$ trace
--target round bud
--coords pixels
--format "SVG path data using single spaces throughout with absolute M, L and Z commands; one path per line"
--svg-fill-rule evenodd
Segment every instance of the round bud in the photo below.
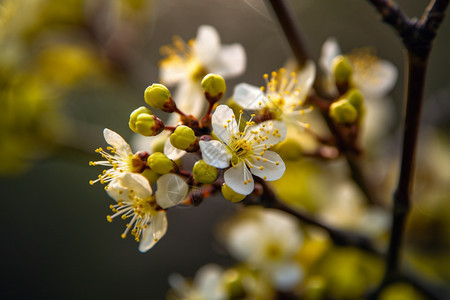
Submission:
M 293 139 L 288 138 L 284 141 L 276 145 L 275 148 L 276 152 L 281 156 L 283 160 L 296 160 L 302 157 L 302 148 L 300 144 L 296 141 Z
M 166 112 L 173 112 L 175 108 L 175 104 L 172 98 L 169 90 L 165 85 L 155 83 L 150 86 L 146 88 L 144 95 L 145 101 L 149 106 L 160 109 Z
M 194 145 L 197 139 L 193 130 L 189 127 L 184 125 L 179 125 L 175 130 L 170 136 L 170 141 L 172 145 L 176 148 L 183 150 L 185 150 L 189 148 Z
M 152 112 L 147 108 L 143 106 L 135 110 L 130 114 L 129 125 L 130 128 L 133 132 L 138 133 L 144 136 L 153 136 L 159 134 L 164 128 L 164 123 L 158 118 L 154 114 L 153 116 Z
M 208 100 L 209 101 L 217 102 L 222 96 L 225 93 L 226 89 L 226 85 L 225 81 L 223 77 L 217 74 L 213 74 L 211 73 L 207 75 L 206 75 L 201 82 L 201 86 L 203 89 Z
M 360 116 L 361 112 L 362 114 L 364 100 L 362 94 L 356 89 L 350 89 L 344 96 L 355 108 Z
M 335 80 L 337 84 L 341 84 L 346 83 L 350 81 L 350 78 L 353 72 L 353 69 L 349 61 L 345 56 L 340 55 L 336 57 L 335 57 L 332 62 L 332 67 L 334 75 Z
M 157 152 L 152 154 L 148 157 L 147 164 L 151 169 L 153 171 L 161 175 L 177 171 L 177 165 L 164 154 L 160 152 Z
M 342 124 L 347 124 L 352 123 L 356 121 L 358 117 L 358 113 L 354 106 L 346 99 L 342 99 L 340 100 L 335 102 L 331 104 L 329 112 L 330 117 L 337 123 Z
M 226 200 L 233 202 L 239 202 L 243 200 L 246 196 L 247 195 L 244 195 L 237 193 L 224 183 L 222 186 L 221 190 L 223 195 Z
M 157 179 L 161 176 L 159 174 L 148 168 L 147 168 L 140 174 L 143 176 L 151 183 L 156 183 Z
M 218 172 L 216 168 L 207 164 L 204 160 L 199 160 L 194 164 L 193 169 L 193 176 L 196 181 L 200 183 L 209 184 L 213 183 L 217 178 L 218 174 Z

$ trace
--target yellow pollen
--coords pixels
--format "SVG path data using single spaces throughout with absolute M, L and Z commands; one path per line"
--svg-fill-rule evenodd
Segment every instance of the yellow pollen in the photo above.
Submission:
M 89 183 L 90 185 L 94 185 L 94 181 L 92 180 L 90 180 Z
M 266 180 L 267 180 L 267 176 L 264 176 L 263 179 Z
M 276 163 L 277 167 L 279 165 L 279 161 L 277 161 Z
M 124 232 L 121 236 L 121 238 L 125 239 L 126 238 L 126 234 Z
M 259 170 L 263 170 L 263 166 L 261 166 L 260 165 Z
M 111 216 L 109 215 L 107 215 L 107 221 L 111 223 L 113 220 Z

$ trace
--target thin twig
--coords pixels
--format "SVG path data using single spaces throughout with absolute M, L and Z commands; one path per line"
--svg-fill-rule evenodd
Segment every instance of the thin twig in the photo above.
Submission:
M 400 257 L 403 237 L 407 219 L 411 204 L 410 198 L 412 189 L 416 147 L 420 122 L 420 117 L 425 85 L 426 73 L 429 55 L 432 45 L 432 41 L 436 35 L 437 30 L 442 21 L 449 2 L 448 0 L 438 1 L 440 0 L 431 1 L 420 22 L 414 22 L 407 19 L 400 9 L 393 1 L 375 0 L 367 0 L 374 5 L 381 14 L 384 20 L 394 28 L 403 39 L 403 43 L 407 51 L 407 71 L 406 76 L 407 84 L 405 96 L 406 108 L 404 123 L 402 154 L 400 165 L 400 173 L 397 187 L 394 194 L 392 219 L 393 221 L 388 251 L 386 257 L 386 265 L 384 278 L 378 288 L 370 295 L 369 299 L 377 299 L 381 291 L 388 285 L 404 277 L 400 269 Z
M 376 197 L 376 193 L 374 192 L 370 182 L 360 166 L 358 159 L 354 153 L 358 154 L 359 152 L 355 147 L 355 145 L 349 145 L 328 115 L 328 111 L 320 109 L 321 112 L 331 132 L 336 139 L 336 143 L 341 153 L 344 153 L 351 172 L 351 176 L 360 189 L 366 197 L 368 203 L 372 205 L 379 205 L 380 203 Z M 285 0 L 268 0 L 278 19 L 285 35 L 299 64 L 302 65 L 311 58 L 299 26 L 295 19 L 291 9 L 288 5 Z M 316 77 L 316 82 L 314 87 L 318 95 L 322 96 L 327 94 L 321 89 Z

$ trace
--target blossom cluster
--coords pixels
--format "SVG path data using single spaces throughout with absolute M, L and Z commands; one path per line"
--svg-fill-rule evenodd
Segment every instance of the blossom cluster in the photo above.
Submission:
M 366 115 L 366 99 L 383 98 L 395 82 L 397 70 L 391 64 L 365 52 L 341 55 L 336 40 L 329 40 L 324 44 L 320 67 L 326 76 L 320 83 L 330 100 L 326 102 L 317 95 L 313 87 L 316 77 L 316 65 L 311 60 L 300 66 L 289 64 L 263 76 L 264 85 L 260 87 L 244 83 L 236 85 L 230 99 L 223 101 L 227 88 L 225 79 L 241 75 L 245 71 L 246 57 L 242 45 L 222 45 L 217 31 L 210 26 L 201 26 L 195 39 L 186 42 L 175 36 L 172 45 L 162 47 L 161 52 L 166 56 L 160 63 L 160 82 L 149 85 L 144 92 L 145 105 L 130 113 L 129 128 L 141 137 L 139 151 L 133 152 L 130 145 L 117 133 L 107 128 L 103 133 L 108 147 L 96 149 L 104 160 L 89 162 L 95 166 L 107 167 L 91 184 L 101 183 L 115 203 L 110 206 L 113 213 L 106 218 L 110 222 L 119 217 L 128 221 L 121 237 L 125 238 L 130 233 L 139 243 L 139 250 L 146 253 L 166 234 L 168 223 L 165 211 L 176 206 L 197 206 L 210 195 L 220 192 L 227 201 L 248 203 L 272 193 L 270 182 L 274 182 L 298 171 L 298 167 L 289 168 L 304 155 L 314 155 L 323 159 L 333 159 L 340 155 L 340 145 L 324 136 L 323 131 L 307 121 L 305 117 L 318 108 L 344 138 L 347 147 L 358 150 L 359 128 Z M 225 271 L 214 265 L 207 266 L 196 287 L 179 275 L 170 278 L 174 293 L 183 299 L 228 299 L 229 289 L 224 278 L 232 273 L 239 278 L 239 293 L 267 300 L 275 291 L 284 292 L 293 291 L 306 277 L 304 268 L 318 257 L 312 254 L 307 245 L 323 240 L 304 236 L 303 230 L 292 216 L 275 210 L 262 209 L 246 209 L 240 216 L 232 220 L 223 232 L 228 251 L 241 263 L 241 267 Z M 385 216 L 381 213 L 378 229 L 370 233 L 378 236 L 386 227 Z M 156 109 L 171 114 L 165 122 L 152 112 Z M 301 137 L 306 135 L 315 142 L 311 152 Z M 322 214 L 332 223 L 336 214 Z M 358 227 L 365 221 L 355 219 L 351 223 Z M 187 157 L 195 162 L 191 168 L 186 162 Z M 267 298 L 257 294 L 266 293 Z

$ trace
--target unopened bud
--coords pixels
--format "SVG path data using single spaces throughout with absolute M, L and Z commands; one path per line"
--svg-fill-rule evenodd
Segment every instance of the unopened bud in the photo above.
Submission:
M 156 83 L 146 88 L 144 95 L 145 101 L 149 106 L 160 109 L 166 112 L 173 112 L 176 106 L 171 96 L 169 89 L 165 86 L 161 84 L 156 84 Z
M 232 189 L 224 183 L 222 186 L 221 190 L 223 195 L 226 200 L 233 202 L 239 202 L 243 200 L 246 196 L 247 195 L 244 195 L 237 193 Z
M 335 80 L 337 85 L 348 83 L 353 72 L 353 69 L 349 61 L 345 56 L 339 55 L 333 59 L 332 66 Z
M 363 102 L 364 102 L 362 94 L 356 89 L 350 89 L 344 96 L 355 108 L 360 116 L 363 110 Z
M 302 155 L 303 154 L 301 146 L 298 142 L 292 139 L 286 139 L 286 140 L 276 145 L 275 146 L 274 150 L 281 156 L 283 160 L 295 160 L 299 159 Z
M 355 107 L 346 99 L 342 99 L 340 100 L 335 102 L 331 104 L 329 112 L 330 117 L 337 123 L 342 124 L 347 124 L 352 123 L 356 121 L 358 117 L 358 113 Z
M 159 174 L 152 170 L 148 168 L 147 168 L 140 174 L 143 176 L 151 183 L 156 183 L 157 179 L 161 176 Z
M 225 285 L 226 290 L 231 299 L 244 299 L 245 297 L 245 293 L 242 282 L 243 277 L 241 273 L 240 273 L 238 269 L 231 268 L 231 269 L 226 270 L 223 275 L 223 281 Z
M 149 156 L 149 157 L 147 161 L 147 165 L 155 172 L 162 175 L 167 173 L 176 172 L 178 168 L 176 164 L 164 154 L 160 152 L 156 152 Z
M 201 83 L 201 87 L 202 87 L 205 93 L 205 95 L 208 100 L 209 101 L 214 103 L 220 100 L 221 96 L 222 97 L 226 90 L 226 85 L 225 81 L 223 77 L 217 74 L 214 74 L 210 73 L 204 77 Z
M 198 150 L 198 140 L 193 130 L 189 127 L 184 125 L 179 125 L 171 135 L 170 137 L 170 141 L 172 145 L 176 148 L 190 152 L 194 152 Z
M 218 173 L 217 169 L 214 167 L 209 165 L 203 160 L 199 160 L 194 164 L 193 169 L 193 176 L 196 181 L 200 183 L 208 184 L 212 183 L 217 179 Z
M 129 125 L 130 128 L 133 132 L 138 133 L 144 136 L 153 136 L 159 134 L 164 128 L 164 123 L 158 118 L 154 114 L 153 116 L 152 112 L 147 108 L 143 106 L 135 110 L 130 114 Z

